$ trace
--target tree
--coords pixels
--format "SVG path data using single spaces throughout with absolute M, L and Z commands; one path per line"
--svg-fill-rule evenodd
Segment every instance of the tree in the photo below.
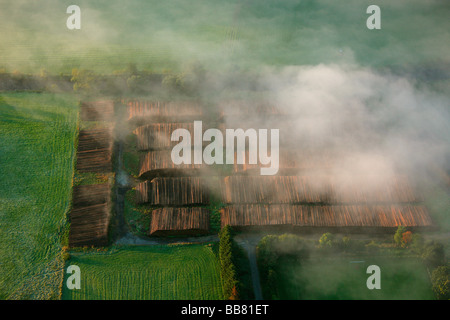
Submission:
M 133 74 L 128 77 L 126 82 L 127 82 L 128 89 L 130 89 L 130 91 L 134 93 L 138 92 L 139 88 L 139 85 L 142 81 L 142 76 Z
M 435 294 L 438 300 L 446 300 L 450 299 L 450 268 L 447 266 L 440 266 L 433 270 L 431 279 L 432 283 L 432 287 Z
M 231 297 L 230 295 L 229 300 L 239 300 L 239 296 L 238 291 L 236 287 L 236 285 L 234 286 L 233 287 L 231 291 Z
M 403 247 L 408 247 L 409 245 L 412 241 L 412 233 L 411 231 L 407 231 L 402 234 L 401 245 Z
M 73 88 L 74 92 L 83 91 L 87 93 L 91 93 L 94 89 L 97 80 L 97 76 L 94 72 L 89 70 L 81 69 L 74 68 L 73 70 L 72 68 L 72 76 L 70 81 L 74 83 Z
M 226 225 L 219 234 L 219 259 L 220 263 L 221 275 L 223 286 L 224 297 L 237 297 L 239 294 L 233 294 L 233 288 L 237 289 L 238 284 L 235 267 L 232 258 L 232 244 L 231 227 L 228 225 Z
M 168 89 L 172 90 L 183 91 L 185 84 L 185 75 L 183 74 L 176 74 L 168 73 L 170 74 L 166 74 L 162 80 L 162 86 Z
M 402 246 L 402 241 L 403 233 L 407 232 L 406 227 L 399 225 L 394 235 L 394 241 L 397 246 Z
M 319 240 L 319 246 L 323 248 L 326 247 L 331 247 L 333 246 L 333 242 L 335 238 L 334 235 L 328 232 L 329 233 L 324 233 Z

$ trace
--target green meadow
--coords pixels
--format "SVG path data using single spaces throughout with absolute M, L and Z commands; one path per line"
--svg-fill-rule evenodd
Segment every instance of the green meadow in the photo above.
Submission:
M 219 262 L 210 245 L 194 245 L 158 246 L 136 246 L 114 247 L 105 252 L 73 252 L 67 265 L 77 265 L 81 272 L 81 289 L 69 290 L 64 282 L 62 299 L 70 300 L 83 300 L 87 299 L 106 300 L 163 300 L 194 299 L 210 300 L 222 299 L 222 287 L 219 268 Z
M 300 263 L 279 263 L 277 283 L 278 299 L 299 300 L 429 300 L 434 298 L 426 268 L 418 259 L 403 257 L 399 258 L 384 256 L 376 256 L 346 257 L 333 256 L 307 260 Z M 371 265 L 376 265 L 380 267 L 380 279 L 381 289 L 368 289 L 366 282 L 370 275 L 366 273 L 367 267 Z M 269 293 L 271 288 L 266 288 Z
M 70 95 L 25 93 L 0 94 L 0 299 L 57 299 L 60 295 L 60 285 L 62 281 L 64 263 L 61 257 L 62 244 L 67 235 L 67 216 L 70 206 L 78 112 L 78 101 Z

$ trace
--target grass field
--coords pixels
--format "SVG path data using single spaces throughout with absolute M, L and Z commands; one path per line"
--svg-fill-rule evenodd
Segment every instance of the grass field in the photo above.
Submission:
M 426 269 L 419 260 L 411 258 L 375 257 L 362 257 L 356 258 L 333 257 L 318 259 L 313 259 L 301 264 L 285 263 L 280 263 L 279 276 L 277 285 L 280 299 L 327 300 L 375 300 L 379 299 L 396 300 L 421 300 L 434 299 Z M 369 290 L 365 284 L 370 274 L 366 274 L 367 267 L 373 264 L 379 266 L 381 271 L 381 289 Z M 350 263 L 356 260 L 364 262 Z
M 68 290 L 64 282 L 63 291 L 63 299 L 71 300 L 98 299 L 102 300 L 119 299 L 143 300 L 178 299 L 222 299 L 222 287 L 220 278 L 218 260 L 209 245 L 182 245 L 178 246 L 130 246 L 113 248 L 106 252 L 78 253 L 73 253 L 67 265 L 76 265 L 80 267 L 81 275 L 81 290 Z
M 64 263 L 61 258 L 61 242 L 67 231 L 67 223 L 66 218 L 70 203 L 78 108 L 76 98 L 67 95 L 30 93 L 11 93 L 0 95 L 0 299 L 40 299 L 59 298 L 59 287 L 62 279 Z

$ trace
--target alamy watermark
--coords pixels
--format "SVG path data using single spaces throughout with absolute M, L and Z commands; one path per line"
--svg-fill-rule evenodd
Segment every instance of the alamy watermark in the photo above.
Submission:
M 218 164 L 247 164 L 246 153 L 248 156 L 248 164 L 259 164 L 269 167 L 261 167 L 260 170 L 261 175 L 274 175 L 278 172 L 279 166 L 279 129 L 270 129 L 270 154 L 269 151 L 269 129 L 248 129 L 244 131 L 243 129 L 225 129 L 225 144 L 223 132 L 218 129 L 213 128 L 207 129 L 202 135 L 203 129 L 202 121 L 194 121 L 193 138 L 187 129 L 177 129 L 172 132 L 171 137 L 171 141 L 181 141 L 173 147 L 171 154 L 171 159 L 175 165 L 186 164 L 192 164 L 192 151 L 193 153 L 193 164 L 205 164 L 209 165 Z M 203 142 L 211 142 L 206 146 L 203 150 Z M 248 140 L 248 153 L 246 147 L 246 140 Z M 224 155 L 224 144 L 225 146 L 225 158 Z
M 69 30 L 77 30 L 81 29 L 81 10 L 79 6 L 75 5 L 69 5 L 71 6 L 67 7 L 66 13 L 71 15 L 67 18 L 66 25 Z
M 66 13 L 71 15 L 67 18 L 66 25 L 69 30 L 81 30 L 81 8 L 77 5 L 71 5 L 66 8 Z M 381 29 L 381 10 L 379 6 L 375 5 L 370 5 L 366 10 L 366 14 L 371 14 L 366 21 L 366 25 L 369 30 L 377 29 L 377 30 Z
M 69 265 L 67 269 L 67 273 L 72 275 L 67 278 L 66 285 L 69 290 L 77 289 L 81 289 L 81 271 L 78 265 Z
M 366 282 L 366 284 L 367 288 L 371 290 L 376 289 L 381 289 L 381 270 L 379 266 L 375 265 L 371 265 L 367 268 L 366 272 L 367 274 L 371 274 L 368 278 Z

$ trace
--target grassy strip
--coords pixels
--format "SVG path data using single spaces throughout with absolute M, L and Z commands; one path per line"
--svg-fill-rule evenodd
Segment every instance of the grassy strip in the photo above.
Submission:
M 10 93 L 1 95 L 0 104 L 0 140 L 4 142 L 0 144 L 0 216 L 0 299 L 58 299 L 60 295 L 60 285 L 62 281 L 64 263 L 62 257 L 62 246 L 67 239 L 67 216 L 70 206 L 78 108 L 76 99 L 72 95 L 37 93 Z
M 219 264 L 213 252 L 212 245 L 201 245 L 153 246 L 136 246 L 114 247 L 105 251 L 94 250 L 82 252 L 73 252 L 67 265 L 76 265 L 80 267 L 81 273 L 81 290 L 69 290 L 65 285 L 63 291 L 63 299 L 72 300 L 99 299 L 103 300 L 116 299 L 146 300 L 173 299 L 222 299 L 222 287 L 219 274 Z
M 130 232 L 131 232 L 139 236 L 147 236 L 149 232 L 150 228 L 151 220 L 151 213 L 153 209 L 144 205 L 137 205 L 135 201 L 135 190 L 128 190 L 125 196 L 124 211 L 125 220 L 128 225 Z

